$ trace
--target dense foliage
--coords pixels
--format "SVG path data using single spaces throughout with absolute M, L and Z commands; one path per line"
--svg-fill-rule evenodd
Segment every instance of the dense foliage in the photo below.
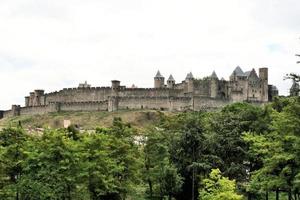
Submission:
M 212 169 L 211 173 L 209 174 L 209 178 L 203 180 L 203 187 L 200 191 L 199 199 L 202 200 L 242 200 L 242 196 L 236 193 L 236 182 L 225 177 L 222 177 L 221 173 L 219 169 Z
M 144 199 L 209 200 L 228 199 L 232 200 L 249 199 L 277 199 L 300 200 L 300 97 L 289 98 L 276 98 L 273 103 L 263 106 L 257 106 L 245 103 L 237 103 L 227 106 L 220 111 L 208 112 L 189 112 L 168 116 L 161 114 L 161 118 L 159 123 L 147 128 L 142 132 L 125 123 L 119 118 L 115 118 L 111 127 L 107 128 L 98 128 L 94 131 L 83 132 L 72 126 L 66 129 L 46 130 L 41 134 L 29 134 L 20 127 L 0 130 L 0 199 L 9 200 L 15 199 L 20 200 L 95 200 Z

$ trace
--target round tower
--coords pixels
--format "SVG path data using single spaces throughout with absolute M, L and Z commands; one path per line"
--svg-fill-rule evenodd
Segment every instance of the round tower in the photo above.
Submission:
M 20 113 L 21 109 L 20 105 L 12 105 L 12 110 L 11 108 L 13 116 L 20 116 Z
M 259 77 L 261 81 L 261 87 L 262 91 L 261 95 L 261 99 L 263 102 L 267 102 L 269 100 L 268 98 L 269 94 L 268 87 L 268 68 L 259 68 Z
M 36 96 L 43 96 L 44 94 L 44 90 L 42 90 L 36 89 L 38 90 L 34 90 L 35 97 Z
M 111 83 L 112 81 L 112 86 L 111 86 L 113 90 L 119 89 L 120 85 L 120 81 L 118 80 L 112 80 Z
M 165 79 L 161 74 L 159 70 L 154 78 L 154 88 L 163 88 L 164 86 L 164 81 Z
M 268 81 L 268 68 L 259 68 L 259 77 L 260 79 Z
M 42 98 L 44 95 L 44 90 L 42 90 L 36 89 L 38 90 L 34 90 L 34 104 L 33 102 L 34 106 L 39 106 L 43 104 L 42 99 L 44 98 Z
M 25 107 L 28 107 L 29 106 L 30 98 L 31 97 L 27 96 L 25 98 Z
M 29 106 L 33 106 L 34 105 L 34 101 L 35 93 L 34 92 L 30 92 L 29 101 Z
M 167 81 L 167 87 L 170 88 L 174 88 L 175 84 L 175 80 L 172 75 L 170 75 Z
M 194 78 L 192 72 L 191 72 L 187 74 L 185 81 L 187 85 L 187 91 L 188 93 L 192 93 L 194 90 L 194 80 L 193 82 Z
M 219 80 L 214 70 L 212 74 L 210 77 L 210 97 L 212 98 L 216 98 L 218 94 L 218 80 Z

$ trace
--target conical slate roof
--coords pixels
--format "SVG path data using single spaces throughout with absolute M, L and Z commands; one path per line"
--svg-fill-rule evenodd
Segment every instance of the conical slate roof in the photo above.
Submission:
M 194 78 L 192 72 L 191 72 L 187 74 L 186 79 L 186 80 L 191 79 L 193 79 Z
M 210 77 L 216 79 L 218 79 L 218 77 L 215 71 L 213 71 Z
M 171 74 L 168 79 L 168 81 L 175 81 L 175 80 Z
M 247 71 L 243 74 L 248 77 L 250 75 L 251 71 Z
M 163 77 L 160 72 L 159 70 L 158 70 L 156 75 L 155 78 L 162 78 Z
M 238 65 L 233 72 L 231 76 L 233 76 L 235 74 L 237 76 L 245 76 L 244 72 L 242 70 Z
M 250 73 L 249 72 L 248 79 L 250 77 L 258 79 L 258 77 L 254 68 L 253 68 Z

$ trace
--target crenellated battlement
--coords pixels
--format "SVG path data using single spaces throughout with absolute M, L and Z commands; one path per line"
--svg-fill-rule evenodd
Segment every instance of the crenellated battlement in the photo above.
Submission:
M 81 105 L 86 104 L 84 105 L 93 104 L 107 104 L 108 100 L 104 100 L 106 101 L 88 101 L 84 102 L 86 101 L 78 102 L 49 102 L 49 104 L 55 104 L 60 103 L 62 105 Z
M 158 71 L 154 79 L 154 87 L 150 88 L 138 88 L 134 85 L 131 87 L 122 86 L 120 80 L 112 80 L 110 87 L 93 87 L 86 82 L 81 84 L 77 87 L 69 88 L 64 88 L 60 90 L 47 93 L 40 89 L 37 89 L 31 92 L 25 98 L 25 106 L 13 105 L 11 110 L 5 111 L 0 111 L 0 117 L 16 116 L 21 115 L 40 114 L 49 112 L 72 111 L 113 111 L 123 109 L 157 109 L 175 111 L 208 109 L 221 107 L 232 102 L 241 102 L 245 101 L 249 102 L 262 103 L 266 102 L 270 99 L 272 99 L 272 95 L 279 93 L 275 91 L 269 91 L 269 88 L 276 88 L 268 84 L 268 68 L 260 68 L 258 74 L 254 69 L 244 72 L 240 67 L 236 67 L 229 78 L 229 80 L 219 79 L 215 71 L 211 75 L 201 79 L 195 79 L 191 72 L 187 74 L 185 80 L 177 83 L 171 74 L 165 83 L 165 77 Z

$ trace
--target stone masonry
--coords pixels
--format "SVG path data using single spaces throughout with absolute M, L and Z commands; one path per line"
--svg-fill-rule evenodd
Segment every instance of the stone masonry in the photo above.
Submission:
M 12 116 L 40 114 L 51 112 L 68 111 L 113 111 L 129 109 L 150 109 L 176 111 L 193 110 L 212 109 L 221 107 L 233 102 L 248 102 L 261 104 L 270 101 L 274 96 L 278 95 L 278 91 L 276 87 L 268 84 L 268 68 L 260 68 L 258 75 L 254 69 L 244 72 L 240 67 L 236 67 L 230 76 L 228 81 L 223 78 L 219 79 L 215 71 L 209 76 L 202 79 L 195 79 L 192 73 L 188 73 L 185 79 L 181 83 L 177 83 L 171 74 L 165 84 L 165 77 L 158 71 L 154 79 L 154 88 L 137 88 L 135 87 L 129 88 L 122 86 L 118 80 L 113 80 L 111 87 L 92 87 L 88 83 L 81 84 L 76 88 L 65 88 L 59 91 L 49 93 L 45 93 L 44 90 L 35 90 L 25 97 L 25 106 L 13 105 L 11 110 L 5 111 L 0 111 L 0 118 Z

